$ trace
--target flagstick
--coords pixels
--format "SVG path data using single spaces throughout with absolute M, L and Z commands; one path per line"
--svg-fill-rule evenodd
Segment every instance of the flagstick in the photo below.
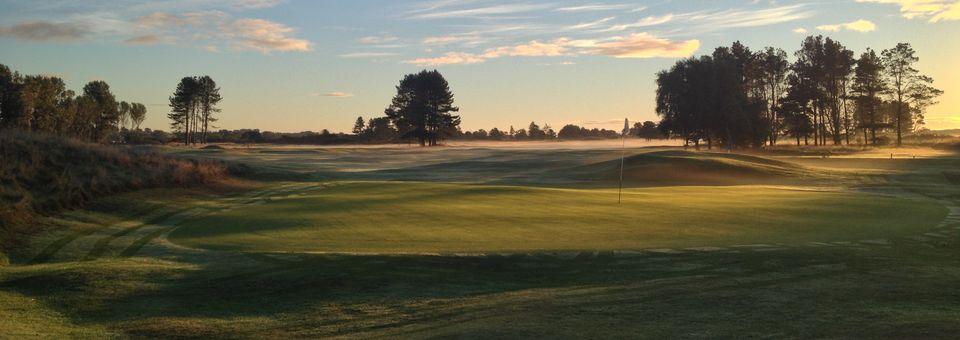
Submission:
M 621 164 L 619 184 L 618 195 L 618 204 L 622 204 L 622 199 L 623 177 L 624 168 L 625 148 L 625 136 L 626 135 L 622 134 L 622 138 L 621 159 Z

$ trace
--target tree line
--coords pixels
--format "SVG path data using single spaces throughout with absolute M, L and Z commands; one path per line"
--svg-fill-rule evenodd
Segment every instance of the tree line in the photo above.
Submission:
M 933 79 L 920 73 L 916 67 L 919 60 L 914 49 L 906 42 L 878 53 L 869 48 L 858 57 L 838 41 L 820 36 L 810 36 L 804 39 L 792 62 L 785 51 L 770 47 L 754 52 L 737 41 L 729 47 L 719 47 L 710 55 L 679 60 L 672 68 L 657 73 L 656 112 L 661 119 L 658 127 L 662 133 L 681 138 L 698 146 L 703 142 L 709 147 L 720 145 L 731 148 L 775 145 L 781 137 L 794 138 L 797 145 L 834 145 L 851 144 L 858 138 L 862 144 L 882 144 L 882 133 L 891 132 L 896 136 L 896 144 L 901 146 L 904 135 L 922 126 L 925 111 L 944 92 L 932 86 Z
M 23 75 L 0 63 L 0 128 L 13 128 L 27 131 L 73 137 L 89 141 L 117 143 L 126 141 L 124 132 L 139 130 L 147 114 L 146 106 L 140 103 L 118 102 L 107 83 L 101 80 L 91 81 L 84 86 L 80 95 L 67 88 L 62 78 L 46 75 Z

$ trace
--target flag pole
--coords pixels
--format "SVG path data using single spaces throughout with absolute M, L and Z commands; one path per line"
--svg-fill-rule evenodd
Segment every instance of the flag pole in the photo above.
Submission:
M 621 154 L 621 163 L 619 179 L 618 198 L 618 204 L 622 204 L 623 175 L 624 171 L 625 155 L 625 138 L 628 133 L 629 135 L 629 123 L 627 119 L 625 119 L 624 129 L 621 134 L 622 141 Z

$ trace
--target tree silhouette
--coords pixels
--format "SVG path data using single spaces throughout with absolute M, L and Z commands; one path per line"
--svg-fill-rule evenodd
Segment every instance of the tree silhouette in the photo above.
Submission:
M 171 127 L 175 132 L 182 133 L 184 144 L 207 143 L 206 137 L 211 123 L 218 119 L 213 115 L 221 111 L 217 106 L 222 99 L 215 81 L 207 75 L 201 77 L 186 77 L 182 78 L 173 94 L 169 99 L 171 111 L 167 116 L 171 121 Z
M 99 141 L 103 141 L 114 131 L 119 118 L 118 104 L 107 83 L 103 81 L 93 81 L 84 86 L 83 91 L 83 96 L 89 99 L 88 103 L 91 115 L 91 120 L 92 126 L 90 131 L 91 135 L 91 140 Z
M 883 102 L 881 96 L 887 89 L 883 77 L 883 67 L 881 58 L 870 48 L 858 58 L 851 91 L 856 104 L 855 115 L 858 127 L 862 130 L 864 143 L 877 144 L 877 131 L 883 128 L 887 125 L 881 111 Z
M 140 127 L 146 118 L 147 110 L 144 104 L 140 103 L 131 103 L 131 108 L 129 114 L 132 127 L 135 130 L 140 130 Z
M 882 58 L 884 69 L 895 110 L 894 119 L 895 129 L 897 137 L 896 146 L 902 146 L 902 136 L 907 127 L 912 125 L 914 119 L 922 123 L 925 109 L 929 106 L 935 104 L 935 98 L 942 95 L 942 91 L 931 86 L 933 78 L 920 74 L 915 65 L 920 59 L 916 56 L 916 52 L 909 43 L 899 43 L 896 47 L 882 51 Z
M 363 117 L 359 116 L 356 121 L 352 130 L 353 134 L 358 135 L 359 135 L 364 132 L 365 127 L 365 123 Z
M 438 71 L 424 71 L 414 74 L 407 74 L 396 88 L 397 93 L 389 107 L 385 110 L 385 114 L 402 133 L 402 138 L 416 138 L 421 146 L 436 146 L 442 137 L 458 127 L 460 123 L 460 117 L 450 114 L 459 111 L 458 107 L 453 106 L 454 98 L 448 83 Z

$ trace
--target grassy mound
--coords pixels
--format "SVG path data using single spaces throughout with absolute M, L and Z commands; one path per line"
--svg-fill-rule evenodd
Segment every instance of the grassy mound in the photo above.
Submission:
M 0 250 L 12 244 L 19 234 L 30 232 L 33 219 L 36 215 L 79 206 L 95 198 L 109 194 L 147 188 L 196 185 L 225 177 L 228 168 L 217 162 L 170 158 L 153 152 L 123 147 L 97 145 L 59 137 L 37 135 L 14 131 L 0 131 L 0 191 Z
M 695 185 L 735 185 L 758 184 L 789 184 L 805 178 L 809 178 L 817 175 L 800 165 L 762 157 L 738 154 L 678 151 L 659 151 L 630 156 L 624 160 L 624 186 Z M 547 175 L 567 177 L 578 182 L 589 182 L 602 185 L 615 183 L 619 180 L 621 159 L 607 161 L 555 171 Z

